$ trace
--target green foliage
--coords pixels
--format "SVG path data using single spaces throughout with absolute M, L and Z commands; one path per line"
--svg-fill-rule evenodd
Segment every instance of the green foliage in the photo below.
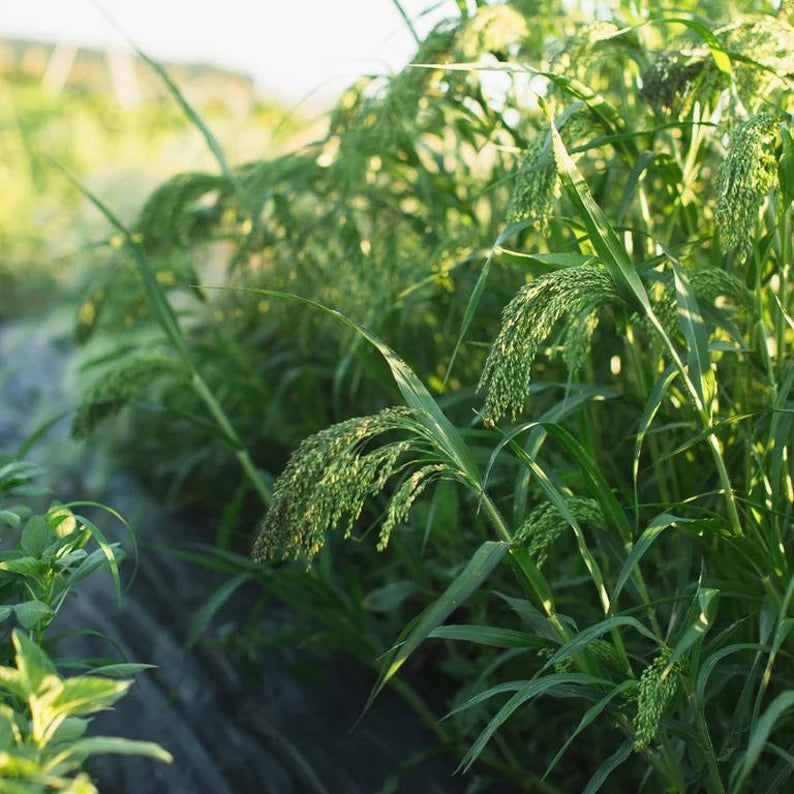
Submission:
M 561 3 L 460 3 L 461 17 L 436 26 L 419 46 L 415 65 L 390 78 L 364 78 L 343 95 L 321 139 L 281 158 L 231 167 L 203 126 L 218 172 L 180 174 L 159 188 L 129 229 L 92 196 L 125 241 L 109 256 L 112 276 L 102 288 L 102 312 L 90 316 L 89 354 L 124 330 L 127 349 L 170 348 L 192 385 L 160 391 L 156 429 L 138 407 L 134 438 L 121 439 L 133 464 L 164 461 L 151 476 L 210 511 L 227 501 L 217 550 L 191 557 L 233 577 L 209 598 L 191 642 L 241 582 L 259 581 L 263 595 L 249 622 L 250 642 L 269 642 L 257 609 L 273 596 L 297 613 L 293 637 L 324 654 L 340 649 L 381 668 L 372 695 L 392 684 L 474 776 L 472 787 L 505 784 L 537 791 L 597 791 L 620 766 L 621 788 L 685 792 L 784 791 L 790 784 L 791 621 L 794 491 L 792 463 L 792 187 L 790 10 L 712 3 L 651 12 L 623 2 L 591 19 Z M 271 495 L 268 476 L 253 461 L 277 473 Z M 375 530 L 377 543 L 356 542 Z
M 735 250 L 740 259 L 744 259 L 750 253 L 759 211 L 763 202 L 777 182 L 777 160 L 775 156 L 775 143 L 777 127 L 775 114 L 764 113 L 737 126 L 732 135 L 725 162 L 720 172 L 715 219 L 718 234 L 725 250 Z
M 49 790 L 88 794 L 98 791 L 82 767 L 91 755 L 106 753 L 135 754 L 170 763 L 171 755 L 153 743 L 113 737 L 87 736 L 91 715 L 110 707 L 122 698 L 134 681 L 114 678 L 109 665 L 106 675 L 100 666 L 96 675 L 85 674 L 63 677 L 46 647 L 45 632 L 66 602 L 75 584 L 98 569 L 109 569 L 118 582 L 118 563 L 122 555 L 119 544 L 108 545 L 94 524 L 74 514 L 68 506 L 54 504 L 43 514 L 37 514 L 25 505 L 10 501 L 36 493 L 30 481 L 41 472 L 32 464 L 6 458 L 0 469 L 0 524 L 4 540 L 10 533 L 17 541 L 0 552 L 0 747 L 0 778 L 9 794 L 35 794 Z M 134 673 L 147 665 L 124 665 L 126 673 Z M 98 548 L 88 551 L 93 536 Z

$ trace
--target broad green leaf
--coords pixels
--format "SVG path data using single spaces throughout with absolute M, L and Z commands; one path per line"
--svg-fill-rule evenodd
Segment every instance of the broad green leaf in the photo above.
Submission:
M 24 686 L 29 694 L 35 693 L 44 677 L 48 675 L 56 674 L 56 670 L 52 661 L 38 645 L 24 633 L 16 629 L 12 632 L 12 639 L 15 650 L 15 661 Z
M 12 461 L 8 463 L 0 466 L 0 490 L 7 490 L 16 485 L 42 475 L 44 473 L 42 468 L 36 464 L 25 461 Z
M 54 535 L 47 521 L 44 516 L 33 516 L 26 525 L 20 540 L 20 545 L 25 552 L 35 558 L 40 558 L 45 550 L 51 545 L 54 539 Z
M 12 529 L 16 529 L 20 526 L 22 518 L 15 512 L 10 510 L 0 510 L 0 525 L 4 525 L 9 527 Z
M 15 604 L 13 609 L 20 624 L 27 629 L 31 629 L 41 621 L 47 619 L 51 619 L 54 615 L 52 609 L 46 604 L 38 600 L 35 599 Z
M 19 730 L 13 718 L 13 712 L 10 707 L 4 705 L 0 707 L 0 752 L 7 751 L 13 747 L 15 743 L 15 736 Z
M 53 715 L 80 716 L 91 714 L 106 708 L 114 703 L 125 694 L 132 684 L 132 680 L 119 680 L 95 676 L 80 675 L 72 678 L 64 679 L 62 689 L 49 705 Z
M 173 762 L 173 756 L 157 744 L 150 742 L 113 737 L 96 736 L 82 739 L 52 758 L 49 765 L 53 767 L 66 763 L 81 761 L 93 755 L 106 754 L 137 755 L 168 763 Z
M 60 724 L 54 732 L 52 733 L 48 743 L 50 747 L 62 742 L 71 744 L 80 739 L 84 735 L 88 728 L 89 724 L 89 720 L 78 717 L 66 717 Z
M 0 569 L 26 577 L 37 579 L 45 573 L 48 567 L 47 564 L 36 558 L 28 556 L 14 556 L 16 557 L 7 558 L 0 561 Z
M 388 656 L 366 705 L 366 711 L 387 682 L 392 678 L 413 652 L 428 636 L 430 632 L 438 626 L 475 591 L 479 588 L 492 571 L 497 566 L 509 549 L 509 543 L 500 541 L 486 541 L 477 550 L 461 572 L 438 599 L 430 605 L 397 644 L 394 651 Z

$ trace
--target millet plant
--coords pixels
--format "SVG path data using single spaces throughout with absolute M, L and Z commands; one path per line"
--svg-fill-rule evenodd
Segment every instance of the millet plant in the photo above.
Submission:
M 340 101 L 323 139 L 283 158 L 231 167 L 206 126 L 196 123 L 218 155 L 219 173 L 177 175 L 154 193 L 131 229 L 114 222 L 121 240 L 104 285 L 87 295 L 77 333 L 95 344 L 127 326 L 122 363 L 106 366 L 77 415 L 78 434 L 130 398 L 171 427 L 185 429 L 183 448 L 137 433 L 140 456 L 156 451 L 167 463 L 158 472 L 182 488 L 212 476 L 228 502 L 214 552 L 240 581 L 254 579 L 306 617 L 306 641 L 324 649 L 338 646 L 371 663 L 386 652 L 372 696 L 392 683 L 472 773 L 472 791 L 499 781 L 531 791 L 785 791 L 793 771 L 791 603 L 794 595 L 791 452 L 794 321 L 790 317 L 794 156 L 791 133 L 794 9 L 749 3 L 613 4 L 596 19 L 558 2 L 459 3 L 458 15 L 422 37 L 414 64 L 388 79 L 363 78 Z M 267 509 L 253 542 L 253 563 L 235 555 L 247 541 L 231 525 L 256 512 L 256 492 Z M 203 276 L 210 252 L 225 257 L 223 289 Z M 226 465 L 236 455 L 241 475 Z

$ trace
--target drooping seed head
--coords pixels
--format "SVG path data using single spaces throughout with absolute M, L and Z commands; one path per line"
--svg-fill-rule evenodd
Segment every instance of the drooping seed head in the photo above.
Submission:
M 565 530 L 569 525 L 556 506 L 548 502 L 534 508 L 515 532 L 514 542 L 525 547 L 540 568 L 547 559 L 549 549 L 554 542 Z M 579 524 L 588 523 L 601 528 L 604 523 L 603 516 L 597 502 L 589 498 L 572 496 L 566 499 L 566 507 Z
M 774 151 L 776 136 L 776 119 L 773 114 L 765 112 L 737 126 L 731 138 L 727 155 L 719 175 L 717 204 L 715 212 L 715 221 L 719 238 L 725 249 L 735 251 L 741 262 L 745 259 L 752 249 L 760 209 L 770 190 L 777 182 L 777 164 Z
M 71 433 L 75 439 L 86 439 L 99 422 L 117 413 L 130 401 L 141 394 L 157 380 L 168 377 L 173 380 L 185 380 L 188 376 L 187 370 L 181 362 L 171 357 L 156 353 L 144 352 L 131 355 L 123 359 L 99 379 L 84 395 L 72 423 Z
M 634 750 L 640 750 L 646 747 L 655 739 L 662 715 L 677 690 L 678 683 L 677 679 L 678 665 L 674 665 L 669 671 L 667 668 L 673 652 L 669 647 L 664 647 L 660 654 L 646 667 L 640 678 L 637 699 L 637 712 L 634 722 L 635 733 Z
M 345 536 L 350 534 L 367 498 L 381 492 L 389 478 L 404 466 L 408 454 L 421 448 L 427 435 L 415 411 L 405 407 L 393 407 L 371 416 L 353 418 L 332 426 L 304 440 L 293 454 L 275 484 L 272 502 L 262 523 L 252 551 L 253 560 L 260 562 L 277 557 L 287 558 L 303 556 L 309 561 L 321 549 L 330 530 L 340 527 Z M 392 527 L 405 516 L 429 472 L 417 473 L 408 478 L 409 487 L 400 488 L 394 498 L 393 520 L 387 519 L 388 530 L 382 544 L 386 543 Z M 386 435 L 390 436 L 375 447 L 376 440 Z
M 589 344 L 592 328 L 591 311 L 606 303 L 620 300 L 615 284 L 605 269 L 597 264 L 586 264 L 577 267 L 567 268 L 542 277 L 524 286 L 504 309 L 501 328 L 487 358 L 478 388 L 486 390 L 484 417 L 486 424 L 493 424 L 508 412 L 515 421 L 528 396 L 532 364 L 543 343 L 561 319 L 567 326 L 567 335 L 571 337 L 575 347 L 569 357 L 569 364 L 580 365 L 584 357 L 582 347 Z M 583 322 L 587 324 L 583 330 L 576 327 Z

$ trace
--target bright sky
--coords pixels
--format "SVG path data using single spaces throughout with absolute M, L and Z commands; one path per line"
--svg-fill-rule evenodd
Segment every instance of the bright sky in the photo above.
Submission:
M 33 0 L 0 0 L 0 36 L 28 37 L 97 47 L 126 46 L 121 36 L 103 16 L 100 7 L 105 9 L 129 38 L 150 55 L 160 59 L 205 61 L 252 74 L 266 91 L 295 103 L 317 89 L 316 99 L 329 99 L 362 73 L 388 72 L 407 62 L 415 50 L 413 39 L 392 0 L 180 0 Z M 433 0 L 402 0 L 403 9 L 413 18 L 433 4 Z M 456 9 L 450 0 L 435 3 L 452 16 Z M 417 22 L 421 30 L 427 29 L 429 18 Z M 433 20 L 445 12 L 435 10 Z

